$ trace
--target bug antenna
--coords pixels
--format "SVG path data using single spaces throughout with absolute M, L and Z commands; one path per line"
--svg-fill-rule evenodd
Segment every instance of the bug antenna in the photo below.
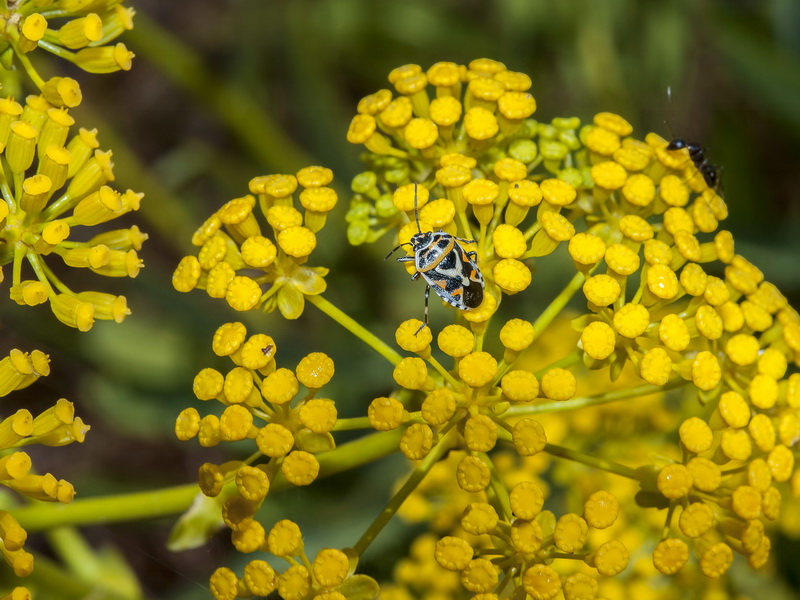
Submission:
M 419 219 L 418 214 L 418 198 L 417 193 L 418 189 L 418 185 L 415 181 L 414 186 L 414 208 L 415 220 L 419 233 L 422 233 Z
M 668 85 L 666 90 L 667 96 L 667 100 L 668 118 L 664 120 L 664 122 L 670 134 L 671 139 L 675 139 L 675 135 L 670 123 L 675 121 L 676 117 L 674 109 L 674 105 L 672 95 L 671 86 Z

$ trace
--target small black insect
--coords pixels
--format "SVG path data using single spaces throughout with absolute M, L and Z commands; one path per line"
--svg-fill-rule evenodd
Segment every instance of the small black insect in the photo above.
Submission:
M 698 144 L 693 142 L 689 142 L 680 138 L 676 138 L 668 121 L 665 121 L 673 139 L 665 148 L 670 151 L 680 150 L 686 148 L 690 158 L 696 169 L 702 176 L 708 187 L 718 192 L 721 181 L 721 167 L 713 164 L 709 161 L 706 155 L 707 150 Z M 672 109 L 672 96 L 671 87 L 667 86 L 667 96 L 670 109 L 670 113 L 674 116 Z
M 695 143 L 676 138 L 671 141 L 667 146 L 667 150 L 672 151 L 679 150 L 685 148 L 688 150 L 689 156 L 698 172 L 702 175 L 708 187 L 712 189 L 717 190 L 720 184 L 721 167 L 710 163 L 706 155 L 706 149 Z
M 469 240 L 456 237 L 443 231 L 429 232 L 422 233 L 418 216 L 417 197 L 417 184 L 414 183 L 414 212 L 418 233 L 413 234 L 411 241 L 398 245 L 386 256 L 385 260 L 401 247 L 407 245 L 412 247 L 414 255 L 397 258 L 398 262 L 415 261 L 416 272 L 411 277 L 414 281 L 421 275 L 426 283 L 424 321 L 415 334 L 428 325 L 428 306 L 430 289 L 451 305 L 460 310 L 469 310 L 477 307 L 482 303 L 484 292 L 484 283 L 482 275 L 477 265 L 477 253 L 474 251 L 466 252 L 459 243 L 476 244 L 475 240 Z

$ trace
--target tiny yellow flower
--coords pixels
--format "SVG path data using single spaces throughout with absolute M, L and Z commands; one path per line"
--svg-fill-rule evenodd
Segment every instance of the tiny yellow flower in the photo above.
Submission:
M 381 397 L 373 400 L 370 404 L 368 412 L 369 421 L 373 428 L 382 431 L 387 431 L 398 428 L 402 422 L 404 411 L 402 404 L 394 398 L 385 397 Z
M 522 584 L 525 591 L 530 597 L 537 598 L 553 598 L 557 596 L 561 589 L 561 582 L 558 574 L 552 567 L 542 564 L 538 564 L 530 567 L 525 571 L 522 577 Z
M 462 358 L 458 365 L 458 373 L 460 378 L 471 387 L 480 387 L 489 383 L 495 376 L 497 372 L 497 361 L 488 352 L 473 352 Z
M 613 329 L 606 323 L 599 321 L 594 321 L 588 325 L 583 331 L 581 335 L 581 344 L 587 355 L 597 360 L 602 360 L 611 355 L 614 351 L 616 343 L 616 336 Z
M 522 370 L 512 370 L 505 374 L 501 381 L 501 388 L 505 397 L 512 402 L 530 402 L 537 398 L 539 390 L 539 383 L 534 374 L 530 372 Z
M 685 466 L 677 464 L 673 464 L 665 467 L 659 472 L 657 480 L 657 488 L 664 496 L 670 499 L 680 498 L 687 495 L 692 486 L 693 482 L 691 473 Z
M 435 558 L 437 563 L 443 568 L 453 571 L 460 571 L 464 570 L 472 559 L 474 554 L 473 548 L 464 540 L 460 538 L 452 536 L 447 536 L 438 541 L 436 545 Z
M 515 424 L 512 430 L 512 440 L 518 453 L 522 456 L 531 456 L 543 450 L 547 442 L 546 432 L 540 423 L 530 418 L 523 418 Z
M 620 286 L 618 282 L 608 275 L 600 274 L 591 277 L 587 279 L 583 286 L 583 290 L 586 297 L 589 302 L 597 306 L 607 306 L 616 301 L 620 294 Z
M 554 368 L 547 371 L 543 376 L 541 382 L 541 390 L 547 398 L 554 400 L 567 400 L 573 397 L 577 389 L 577 384 L 575 376 L 569 371 L 561 368 Z
M 653 563 L 656 569 L 661 573 L 667 575 L 672 575 L 680 571 L 688 561 L 689 557 L 689 549 L 687 545 L 683 540 L 676 538 L 668 538 L 659 542 L 653 552 Z
M 616 520 L 619 514 L 619 503 L 616 497 L 612 494 L 603 490 L 595 492 L 584 502 L 584 511 L 583 516 L 590 527 L 597 529 L 604 529 L 610 527 Z

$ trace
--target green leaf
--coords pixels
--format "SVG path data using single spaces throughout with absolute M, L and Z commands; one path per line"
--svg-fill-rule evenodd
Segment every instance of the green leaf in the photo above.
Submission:
M 202 494 L 198 493 L 189 509 L 182 514 L 171 531 L 167 544 L 168 549 L 174 552 L 197 548 L 203 545 L 220 529 L 224 526 L 221 511 L 221 506 L 227 495 L 221 494 L 213 499 Z

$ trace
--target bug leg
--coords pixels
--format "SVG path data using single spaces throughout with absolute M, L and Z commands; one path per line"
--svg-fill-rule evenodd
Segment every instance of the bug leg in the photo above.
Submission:
M 423 329 L 428 325 L 428 308 L 429 300 L 430 286 L 428 285 L 426 286 L 425 295 L 424 320 L 422 325 L 419 327 L 415 333 L 415 336 Z
M 477 258 L 478 256 L 476 251 L 471 251 L 466 253 L 469 258 L 473 261 L 477 261 Z
M 413 281 L 419 278 L 420 274 L 420 272 L 418 271 L 411 276 L 411 280 Z
M 403 262 L 414 261 L 415 259 L 415 257 L 409 256 L 404 256 L 406 257 L 401 257 L 397 259 L 397 262 Z

